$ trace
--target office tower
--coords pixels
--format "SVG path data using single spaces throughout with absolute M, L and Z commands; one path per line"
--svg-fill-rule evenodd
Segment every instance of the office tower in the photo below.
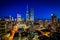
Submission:
M 21 15 L 19 14 L 17 14 L 17 20 L 18 22 L 21 21 Z
M 57 18 L 56 14 L 51 14 L 52 20 L 51 19 L 52 23 L 51 24 L 52 32 L 56 32 L 57 24 L 58 26 L 57 22 Z
M 49 20 L 46 20 L 44 21 L 45 25 L 43 26 L 47 27 L 48 25 Z
M 11 22 L 11 18 L 12 18 L 10 14 L 9 19 Z
M 57 22 L 57 18 L 56 14 L 51 14 L 52 20 L 52 22 Z
M 30 23 L 29 21 L 30 25 L 30 29 L 29 32 L 30 30 L 31 39 L 29 40 L 32 40 L 32 38 L 34 35 L 34 25 L 33 20 L 34 22 L 34 15 L 32 7 L 30 10 L 29 8 L 29 15 Z
M 40 27 L 43 27 L 43 20 L 40 19 L 39 21 Z
M 34 21 L 34 12 L 32 8 L 29 10 L 30 18 L 31 19 L 29 20 Z
M 21 19 L 21 15 L 19 14 L 17 14 L 17 23 L 18 21 L 17 25 L 20 29 L 21 22 L 22 20 Z
M 57 32 L 60 33 L 60 19 L 58 19 L 58 21 Z
M 14 18 L 12 16 L 12 21 L 14 21 Z
M 56 14 L 51 14 L 52 20 L 52 25 L 57 26 L 57 18 Z
M 15 20 L 16 21 L 17 21 L 16 17 Z
M 26 14 L 26 21 L 30 20 L 29 19 L 29 14 Z
M 30 20 L 29 19 L 29 14 L 28 5 L 27 5 L 26 16 L 26 21 Z
M 5 33 L 6 29 L 6 25 L 5 18 L 1 18 L 0 23 L 0 35 L 3 35 Z
M 60 19 L 58 19 L 58 27 L 60 27 Z

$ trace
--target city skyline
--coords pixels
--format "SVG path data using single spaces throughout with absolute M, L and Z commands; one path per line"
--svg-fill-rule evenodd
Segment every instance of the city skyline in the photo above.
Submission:
M 0 0 L 0 5 L 1 7 L 0 8 L 2 8 L 2 10 L 0 10 L 1 12 L 0 13 L 0 17 L 6 17 L 10 15 L 14 17 L 16 17 L 17 12 L 18 13 L 22 15 L 21 16 L 24 18 L 26 18 L 26 12 L 27 8 L 26 7 L 28 3 L 28 9 L 33 8 L 34 10 L 34 18 L 37 19 L 35 18 L 44 19 L 51 19 L 51 14 L 56 14 L 59 19 L 60 17 L 60 13 L 59 15 L 60 11 L 59 13 L 60 8 L 59 3 L 60 5 L 60 1 L 58 0 L 45 0 L 47 1 L 41 0 L 34 0 L 36 1 L 32 0 L 34 1 L 30 0 L 14 0 L 16 1 L 12 0 L 7 1 L 9 0 L 3 1 L 5 0 L 1 1 Z M 24 14 L 24 15 L 23 16 L 23 14 Z

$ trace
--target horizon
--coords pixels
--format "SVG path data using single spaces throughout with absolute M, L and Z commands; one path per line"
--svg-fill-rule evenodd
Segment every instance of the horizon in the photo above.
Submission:
M 28 5 L 28 9 L 33 8 L 34 10 L 34 18 L 37 19 L 35 18 L 44 19 L 51 19 L 51 14 L 56 14 L 58 19 L 59 17 L 60 19 L 60 13 L 59 15 L 60 11 L 60 0 L 8 0 L 10 1 L 6 0 L 2 0 L 1 2 L 0 0 L 0 9 L 1 7 L 0 12 L 0 17 L 8 17 L 10 15 L 14 17 L 16 17 L 17 13 L 21 14 L 22 18 L 25 18 L 26 14 L 27 7 L 26 9 L 27 3 Z M 24 14 L 24 15 L 23 16 L 23 14 Z

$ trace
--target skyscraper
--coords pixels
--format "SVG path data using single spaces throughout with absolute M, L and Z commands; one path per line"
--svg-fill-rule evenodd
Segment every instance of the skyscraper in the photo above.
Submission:
M 51 14 L 52 18 L 52 25 L 58 26 L 57 25 L 57 18 L 56 14 Z
M 14 21 L 14 18 L 12 16 L 12 21 Z
M 32 8 L 29 10 L 30 17 L 30 21 L 34 21 L 34 12 Z
M 52 31 L 52 32 L 56 32 L 57 24 L 57 18 L 56 14 L 51 14 L 52 20 L 52 25 L 51 23 L 52 27 L 51 25 Z
M 57 22 L 57 18 L 56 14 L 51 14 L 52 18 L 52 22 Z
M 9 16 L 9 20 L 11 21 L 11 16 Z
M 19 14 L 17 14 L 17 21 L 21 21 L 21 15 Z
M 29 19 L 29 15 L 28 4 L 27 5 L 26 16 L 26 21 L 30 20 Z

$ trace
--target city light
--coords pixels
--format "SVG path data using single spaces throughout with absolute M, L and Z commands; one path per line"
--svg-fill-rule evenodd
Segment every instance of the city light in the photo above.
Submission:
M 3 5 L 2 10 L 4 10 L 0 12 L 1 13 L 0 17 L 1 15 L 0 20 L 0 40 L 59 40 L 60 38 L 60 17 L 59 19 L 60 15 L 56 14 L 59 13 L 60 8 L 59 4 L 60 6 L 60 0 L 58 3 L 56 0 L 52 1 L 47 0 L 49 1 L 45 0 L 47 1 L 43 0 L 45 1 L 39 0 L 41 1 L 37 0 L 25 0 L 21 1 L 23 0 L 17 1 L 19 0 L 12 1 L 8 0 L 10 1 L 6 0 L 9 2 L 5 3 L 6 1 L 5 2 L 1 1 L 3 4 L 0 3 L 1 5 L 2 7 Z M 51 10 L 52 9 L 54 10 Z M 40 15 L 41 14 L 43 15 Z

